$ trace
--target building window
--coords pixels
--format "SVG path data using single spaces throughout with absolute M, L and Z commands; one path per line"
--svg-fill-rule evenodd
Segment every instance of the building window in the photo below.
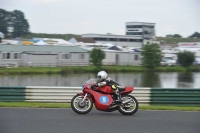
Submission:
M 100 41 L 107 41 L 107 38 L 99 38 Z
M 145 25 L 144 28 L 147 28 L 154 29 L 154 26 L 149 26 Z
M 21 53 L 14 53 L 14 59 L 21 59 Z
M 3 53 L 3 59 L 11 59 L 11 53 Z
M 142 28 L 142 25 L 127 25 L 127 28 Z
M 79 59 L 85 59 L 85 54 L 80 54 L 79 57 Z
M 142 32 L 127 32 L 127 35 L 142 35 Z
M 117 41 L 117 39 L 115 38 L 109 38 L 109 41 Z
M 134 58 L 134 60 L 139 60 L 139 56 L 137 55 L 135 55 Z
M 62 54 L 62 59 L 71 59 L 71 54 Z
M 94 38 L 95 41 L 101 41 L 101 38 Z
M 123 42 L 127 42 L 127 39 L 119 39 L 119 41 Z

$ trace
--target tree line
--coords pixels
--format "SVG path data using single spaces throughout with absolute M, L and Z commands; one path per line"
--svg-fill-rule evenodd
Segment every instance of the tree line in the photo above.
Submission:
M 171 38 L 181 38 L 183 37 L 179 34 L 177 34 L 171 35 L 173 34 L 169 34 L 164 37 Z M 194 32 L 193 34 L 187 37 L 188 38 L 200 38 L 200 33 L 198 32 Z

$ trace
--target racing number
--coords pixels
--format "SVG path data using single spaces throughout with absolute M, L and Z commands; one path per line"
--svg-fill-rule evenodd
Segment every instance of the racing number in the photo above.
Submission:
M 107 102 L 106 101 L 106 97 L 103 97 L 103 103 Z

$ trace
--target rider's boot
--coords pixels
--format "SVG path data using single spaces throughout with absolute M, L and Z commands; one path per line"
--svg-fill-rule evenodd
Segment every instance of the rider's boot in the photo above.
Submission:
M 115 102 L 117 103 L 121 103 L 122 99 L 121 101 L 121 95 L 119 94 L 119 90 L 117 89 L 113 92 L 115 92 Z

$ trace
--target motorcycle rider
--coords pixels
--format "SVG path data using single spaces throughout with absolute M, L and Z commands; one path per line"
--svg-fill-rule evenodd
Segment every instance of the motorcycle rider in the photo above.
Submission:
M 111 79 L 105 71 L 101 71 L 99 72 L 98 72 L 97 76 L 98 80 L 96 84 L 91 87 L 97 86 L 95 87 L 101 87 L 106 85 L 110 86 L 115 94 L 116 100 L 115 98 L 115 102 L 120 103 L 121 101 L 121 95 L 119 93 L 119 88 L 125 88 L 114 81 L 112 80 Z

